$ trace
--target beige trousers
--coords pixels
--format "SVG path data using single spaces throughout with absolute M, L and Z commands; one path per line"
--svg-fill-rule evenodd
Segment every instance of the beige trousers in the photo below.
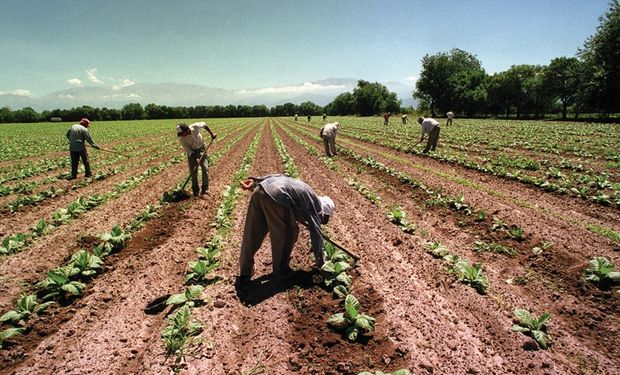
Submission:
M 285 273 L 290 270 L 289 263 L 292 250 L 298 236 L 299 230 L 297 222 L 291 209 L 276 202 L 259 186 L 254 191 L 250 200 L 246 217 L 240 253 L 240 277 L 252 276 L 254 269 L 254 256 L 260 247 L 268 231 L 271 237 L 272 265 L 274 275 Z
M 324 135 L 323 138 L 326 156 L 330 157 L 335 156 L 337 155 L 335 141 L 335 136 L 328 136 Z

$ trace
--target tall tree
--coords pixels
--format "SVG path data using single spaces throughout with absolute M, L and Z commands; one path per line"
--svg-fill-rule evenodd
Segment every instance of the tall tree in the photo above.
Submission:
M 326 112 L 330 115 L 350 115 L 355 113 L 355 99 L 350 92 L 346 92 L 338 95 L 326 108 Z
M 589 67 L 594 70 L 593 78 L 596 89 L 592 92 L 591 101 L 595 105 L 601 110 L 607 113 L 620 112 L 620 0 L 611 0 L 608 11 L 600 18 L 600 24 L 595 35 L 586 40 L 583 49 L 579 51 L 579 55 Z
M 486 95 L 486 91 L 483 85 L 486 79 L 486 74 L 479 60 L 470 53 L 456 48 L 448 52 L 441 52 L 435 55 L 425 55 L 422 60 L 422 70 L 413 96 L 423 101 L 434 117 L 438 111 L 444 113 L 450 111 L 463 112 L 474 114 L 482 110 Z
M 401 102 L 397 97 L 396 93 L 388 91 L 387 87 L 377 82 L 371 83 L 360 79 L 357 86 L 353 92 L 353 96 L 355 103 L 356 112 L 360 115 L 364 116 L 375 115 L 387 111 L 394 112 L 398 112 L 400 108 Z
M 137 103 L 132 103 L 125 105 L 121 110 L 122 118 L 126 120 L 133 120 L 140 119 L 144 118 L 144 109 L 141 104 Z
M 583 89 L 582 84 L 582 64 L 576 57 L 560 57 L 552 60 L 545 70 L 544 75 L 544 84 L 553 98 L 559 100 L 562 104 L 562 119 L 566 119 L 568 106 L 573 105 L 577 97 L 579 91 Z

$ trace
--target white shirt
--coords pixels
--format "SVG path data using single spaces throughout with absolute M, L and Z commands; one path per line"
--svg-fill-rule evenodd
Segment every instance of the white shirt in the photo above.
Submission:
M 337 134 L 338 125 L 335 123 L 328 123 L 322 128 L 322 132 L 323 136 L 331 137 L 335 137 Z
M 191 155 L 193 150 L 199 149 L 205 146 L 200 130 L 208 125 L 204 122 L 196 122 L 188 126 L 192 132 L 186 136 L 179 136 L 179 141 L 184 148 L 187 155 Z
M 447 111 L 447 117 L 448 119 L 452 119 L 454 116 L 453 112 L 449 111 L 448 113 Z
M 425 118 L 421 124 L 420 123 L 421 129 L 421 134 L 429 133 L 436 127 L 434 126 L 439 126 L 439 122 L 431 118 Z

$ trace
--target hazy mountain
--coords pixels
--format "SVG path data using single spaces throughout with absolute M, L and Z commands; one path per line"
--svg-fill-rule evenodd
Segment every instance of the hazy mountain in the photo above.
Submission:
M 129 103 L 140 103 L 144 105 L 151 103 L 172 106 L 218 105 L 250 105 L 263 104 L 269 107 L 288 102 L 299 104 L 306 101 L 311 101 L 319 105 L 323 106 L 329 103 L 339 94 L 345 92 L 352 92 L 357 85 L 357 79 L 349 78 L 329 78 L 326 79 L 287 86 L 233 90 L 229 90 L 198 85 L 173 83 L 130 83 L 124 86 L 95 86 L 75 87 L 55 92 L 39 97 L 6 94 L 0 95 L 0 106 L 7 106 L 13 109 L 18 109 L 29 106 L 38 111 L 59 108 L 68 108 L 85 105 L 97 107 L 119 108 Z M 403 102 L 404 107 L 412 104 L 411 92 L 414 88 L 400 82 L 386 82 L 385 84 L 390 91 L 394 91 Z

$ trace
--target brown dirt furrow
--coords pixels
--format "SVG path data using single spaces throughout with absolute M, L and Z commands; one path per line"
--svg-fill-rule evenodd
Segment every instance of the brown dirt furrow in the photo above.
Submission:
M 173 150 L 176 146 L 170 147 L 173 143 L 171 142 L 165 146 L 160 145 L 153 147 L 148 147 L 131 154 L 129 159 L 116 155 L 107 153 L 105 158 L 97 160 L 96 156 L 92 150 L 88 153 L 91 160 L 91 167 L 95 175 L 98 171 L 106 171 L 119 165 L 133 165 L 139 160 L 149 158 L 153 153 L 157 152 L 162 153 L 161 151 L 164 147 Z M 70 164 L 65 167 L 56 169 L 29 177 L 24 179 L 8 182 L 2 185 L 15 187 L 24 184 L 36 184 L 30 194 L 35 194 L 48 189 L 52 186 L 65 185 L 71 186 L 72 184 L 63 179 L 70 174 Z M 0 198 L 0 207 L 5 206 L 22 194 L 20 193 L 13 193 Z M 80 163 L 79 175 L 82 176 L 82 164 Z M 100 160 L 106 164 L 101 166 Z
M 486 373 L 520 372 L 526 363 L 530 373 L 579 373 L 578 355 L 611 365 L 615 362 L 613 352 L 598 352 L 589 338 L 577 338 L 570 330 L 571 326 L 560 317 L 557 327 L 551 324 L 550 330 L 556 329 L 558 353 L 525 351 L 520 347 L 527 341 L 526 337 L 510 331 L 513 307 L 527 308 L 538 314 L 542 313 L 542 308 L 535 296 L 527 293 L 513 293 L 504 282 L 497 290 L 493 285 L 489 297 L 480 296 L 473 289 L 455 282 L 443 269 L 443 263 L 424 254 L 421 238 L 407 235 L 386 221 L 382 213 L 368 202 L 357 203 L 362 196 L 354 191 L 347 195 L 347 218 L 338 219 L 356 222 L 352 224 L 345 222 L 337 226 L 353 233 L 338 234 L 344 243 L 358 243 L 363 260 L 361 268 L 372 270 L 361 274 L 375 280 L 371 285 L 380 286 L 379 294 L 384 298 L 389 317 L 385 319 L 397 328 L 392 330 L 410 352 L 411 368 L 429 365 L 441 373 L 463 373 L 476 370 Z M 408 194 L 404 193 L 400 199 L 408 213 L 413 213 L 416 221 L 427 222 L 428 239 L 440 240 L 458 253 L 465 236 L 452 222 L 446 223 L 406 203 Z M 353 215 L 352 205 L 368 205 L 366 215 Z M 506 278 L 499 269 L 490 275 L 492 281 Z M 378 181 L 375 186 L 381 193 L 391 190 L 381 186 L 391 183 Z M 540 297 L 546 303 L 551 300 L 552 291 L 546 290 Z M 318 178 L 322 181 L 334 183 L 334 178 Z M 341 185 L 340 196 L 348 189 Z M 310 174 L 320 176 L 321 172 Z M 486 368 L 478 368 L 484 363 Z M 392 200 L 396 193 L 392 192 Z M 332 220 L 339 218 L 338 214 Z
M 81 218 L 60 227 L 55 231 L 36 242 L 21 252 L 1 259 L 0 268 L 0 273 L 5 279 L 0 288 L 4 292 L 0 294 L 0 307 L 3 311 L 12 304 L 12 300 L 22 289 L 22 284 L 28 285 L 41 279 L 46 271 L 59 265 L 75 251 L 85 246 L 82 237 L 87 241 L 90 237 L 109 231 L 116 223 L 126 223 L 149 203 L 155 202 L 162 197 L 163 192 L 173 187 L 175 183 L 187 175 L 187 169 L 185 161 L 168 168 L 157 175 L 146 180 L 139 187 L 124 194 L 119 198 L 113 200 L 87 213 Z M 213 145 L 214 151 L 221 147 Z
M 255 259 L 256 263 L 255 279 L 249 291 L 241 292 L 237 289 L 234 282 L 238 272 L 238 258 L 247 207 L 251 193 L 243 191 L 239 197 L 235 209 L 233 225 L 226 239 L 225 258 L 221 271 L 224 275 L 226 282 L 208 288 L 214 297 L 215 308 L 198 310 L 198 315 L 204 322 L 210 322 L 209 327 L 203 334 L 210 346 L 201 352 L 203 357 L 189 360 L 189 372 L 219 374 L 238 373 L 242 370 L 248 370 L 262 357 L 270 369 L 285 357 L 290 349 L 283 338 L 291 331 L 284 318 L 292 308 L 288 302 L 284 287 L 268 277 L 271 270 L 271 256 L 269 235 L 265 240 Z M 250 177 L 282 172 L 283 168 L 270 131 L 268 121 L 266 121 L 264 131 L 257 149 L 257 153 L 249 171 Z
M 92 194 L 102 194 L 107 193 L 113 190 L 114 185 L 125 180 L 131 176 L 140 174 L 145 170 L 162 162 L 167 162 L 176 153 L 172 153 L 122 172 L 100 181 L 94 181 L 89 185 L 72 189 L 74 181 L 58 181 L 55 187 L 63 189 L 65 193 L 61 194 L 55 198 L 47 199 L 35 205 L 24 207 L 16 212 L 3 214 L 3 218 L 0 221 L 0 236 L 4 237 L 10 235 L 17 233 L 28 233 L 32 225 L 34 225 L 43 217 L 49 223 L 53 212 L 60 208 L 65 207 L 80 196 L 85 197 Z
M 161 218 L 151 222 L 131 240 L 128 247 L 116 255 L 108 272 L 95 279 L 89 289 L 89 294 L 80 300 L 80 308 L 67 312 L 67 318 L 56 329 L 54 333 L 44 338 L 29 354 L 21 364 L 13 369 L 14 374 L 50 373 L 54 372 L 66 374 L 107 373 L 168 373 L 160 337 L 161 329 L 165 325 L 163 314 L 147 315 L 142 311 L 148 301 L 167 293 L 180 293 L 183 289 L 183 277 L 188 261 L 195 258 L 194 249 L 202 244 L 212 230 L 209 225 L 213 219 L 221 198 L 219 194 L 240 163 L 242 155 L 256 132 L 252 131 L 211 169 L 209 195 L 167 206 Z M 172 186 L 186 170 L 182 164 L 177 173 L 165 177 L 154 186 L 162 185 L 162 189 Z M 161 190 L 153 196 L 146 187 L 138 189 L 143 196 L 149 196 L 151 204 L 161 197 Z

